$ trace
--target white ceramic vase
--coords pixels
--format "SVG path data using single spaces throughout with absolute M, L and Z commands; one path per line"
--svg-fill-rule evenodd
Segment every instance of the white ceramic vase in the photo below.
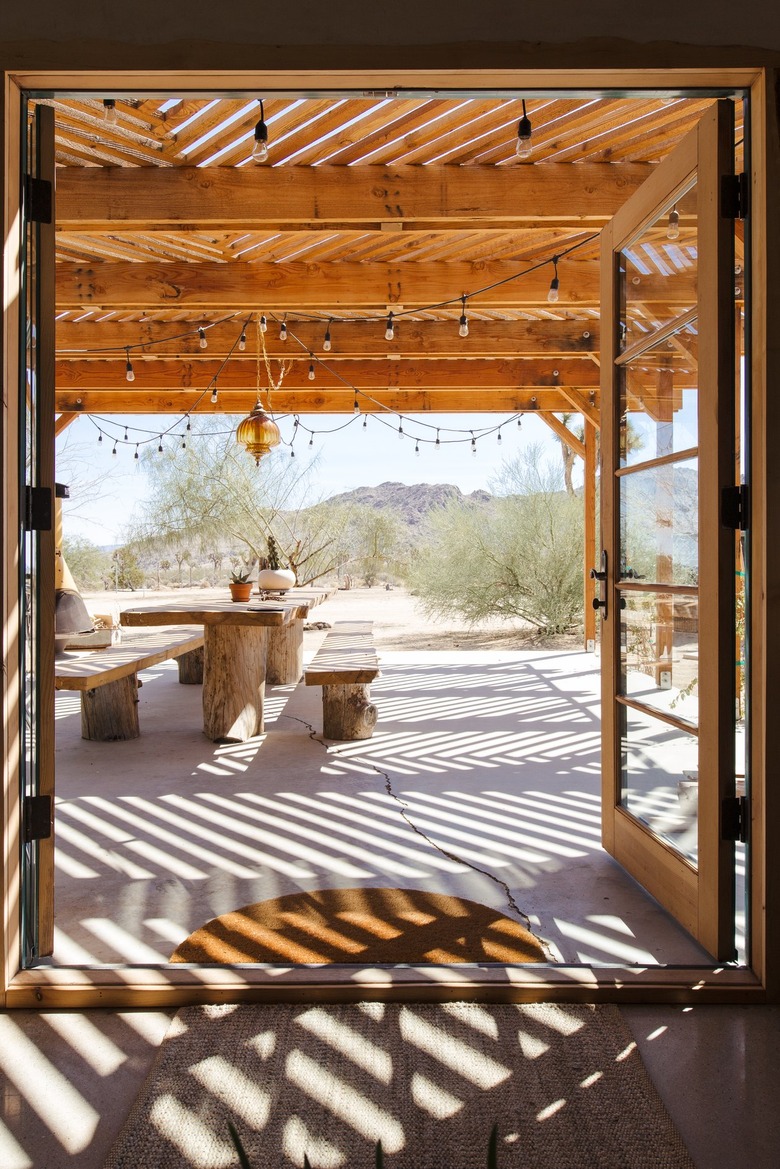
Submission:
M 295 573 L 289 569 L 268 569 L 260 570 L 257 580 L 258 588 L 262 591 L 268 591 L 272 592 L 285 591 L 293 587 L 296 582 Z

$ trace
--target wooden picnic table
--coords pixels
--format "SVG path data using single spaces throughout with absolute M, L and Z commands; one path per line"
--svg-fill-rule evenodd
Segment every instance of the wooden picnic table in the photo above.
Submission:
M 293 684 L 300 680 L 303 670 L 303 626 L 309 611 L 332 595 L 333 590 L 326 588 L 294 589 L 276 597 L 254 597 L 247 603 L 192 599 L 123 610 L 119 616 L 123 626 L 161 626 L 202 624 L 204 629 L 203 717 L 205 734 L 213 741 L 244 741 L 263 732 L 265 684 Z

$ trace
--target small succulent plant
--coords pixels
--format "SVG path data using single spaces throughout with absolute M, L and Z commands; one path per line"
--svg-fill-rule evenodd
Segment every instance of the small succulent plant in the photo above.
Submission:
M 241 1169 L 253 1169 L 244 1149 L 238 1133 L 234 1125 L 228 1121 L 230 1135 L 237 1152 Z M 487 1169 L 497 1169 L 498 1126 L 494 1125 L 489 1136 L 487 1164 Z M 375 1151 L 375 1169 L 384 1169 L 384 1160 L 381 1142 L 378 1140 Z M 312 1169 L 306 1154 L 303 1156 L 303 1169 Z

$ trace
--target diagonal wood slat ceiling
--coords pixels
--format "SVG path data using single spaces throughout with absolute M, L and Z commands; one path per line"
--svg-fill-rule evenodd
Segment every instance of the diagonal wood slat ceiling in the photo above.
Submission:
M 252 405 L 256 383 L 256 333 L 253 325 L 240 352 L 235 344 L 243 323 L 263 311 L 273 323 L 286 317 L 293 341 L 279 343 L 277 324 L 266 335 L 270 358 L 294 362 L 278 409 L 352 410 L 354 385 L 409 409 L 546 409 L 594 411 L 598 393 L 598 232 L 707 109 L 712 99 L 541 96 L 525 103 L 533 126 L 533 154 L 525 161 L 514 153 L 523 106 L 519 98 L 389 95 L 372 96 L 271 97 L 263 102 L 270 157 L 258 166 L 250 156 L 261 105 L 254 98 L 117 99 L 112 123 L 101 98 L 51 98 L 55 110 L 57 178 L 57 407 L 61 412 L 166 412 L 242 410 Z M 672 247 L 662 235 L 636 257 L 643 287 L 632 306 L 637 330 L 647 329 L 692 295 L 695 277 L 695 233 L 681 204 L 681 237 Z M 235 351 L 220 377 L 220 402 L 214 406 L 202 393 L 215 368 L 231 349 Z M 549 304 L 550 258 L 578 245 L 560 264 L 560 301 Z M 463 296 L 468 295 L 469 339 L 457 336 Z M 312 352 L 320 366 L 316 393 L 305 377 Z M 396 314 L 396 336 L 384 339 L 384 318 L 391 308 Z M 123 377 L 128 349 L 138 372 L 132 386 Z M 322 353 L 323 329 L 332 318 L 332 352 Z M 687 355 L 677 350 L 663 360 L 684 371 Z M 197 328 L 208 328 L 209 351 L 200 351 Z M 539 271 L 515 280 L 517 273 L 538 263 Z M 741 139 L 741 105 L 737 103 L 737 139 Z M 491 291 L 470 295 L 497 281 L 505 282 Z

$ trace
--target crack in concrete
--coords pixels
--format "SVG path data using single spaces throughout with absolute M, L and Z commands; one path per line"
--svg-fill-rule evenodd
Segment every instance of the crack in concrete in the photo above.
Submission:
M 490 879 L 502 889 L 508 905 L 529 931 L 536 937 L 529 916 L 519 907 L 507 882 L 489 871 L 442 847 L 413 822 L 407 810 L 408 806 L 394 790 L 390 774 L 372 762 L 364 759 L 360 760 L 383 779 L 385 788 L 388 794 L 400 807 L 400 815 L 407 825 L 430 846 L 446 858 Z M 282 717 L 298 722 L 307 728 L 311 740 L 321 744 L 328 754 L 340 755 L 338 749 L 330 748 L 324 739 L 318 736 L 314 727 L 304 719 L 283 713 Z

